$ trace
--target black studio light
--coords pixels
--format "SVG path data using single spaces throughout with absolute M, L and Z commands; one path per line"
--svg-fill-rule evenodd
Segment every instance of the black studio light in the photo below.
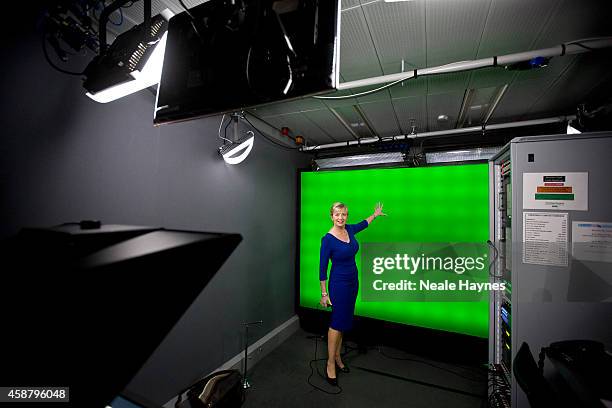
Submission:
M 168 21 L 174 14 L 168 9 L 151 18 L 151 0 L 144 1 L 144 22 L 119 35 L 109 47 L 106 42 L 106 24 L 110 14 L 131 0 L 118 0 L 104 9 L 99 20 L 100 26 L 99 31 L 100 53 L 90 63 L 85 70 L 86 79 L 83 85 L 87 91 L 86 95 L 97 102 L 106 103 L 157 84 L 160 80 L 166 41 Z

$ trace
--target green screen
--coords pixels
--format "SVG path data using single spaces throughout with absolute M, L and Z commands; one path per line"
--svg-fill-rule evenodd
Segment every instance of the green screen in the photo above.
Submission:
M 355 224 L 371 215 L 377 202 L 382 202 L 387 217 L 379 217 L 366 229 L 356 236 L 361 245 L 366 242 L 487 242 L 489 231 L 488 164 L 471 164 L 432 167 L 306 172 L 301 173 L 300 254 L 299 276 L 300 290 L 300 306 L 320 310 L 319 256 L 321 239 L 332 227 L 329 211 L 333 202 L 340 201 L 347 205 L 349 213 L 347 223 Z M 355 310 L 356 315 L 398 323 L 471 335 L 486 338 L 488 334 L 488 301 L 472 302 L 362 302 L 359 292 Z M 361 257 L 359 252 L 356 256 L 357 267 L 361 271 Z

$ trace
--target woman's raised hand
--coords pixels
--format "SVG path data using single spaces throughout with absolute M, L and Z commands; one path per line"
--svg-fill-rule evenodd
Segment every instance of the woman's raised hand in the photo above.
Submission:
M 387 216 L 385 215 L 387 214 L 383 213 L 383 204 L 379 202 L 378 202 L 375 208 L 374 215 L 375 217 L 382 216 Z

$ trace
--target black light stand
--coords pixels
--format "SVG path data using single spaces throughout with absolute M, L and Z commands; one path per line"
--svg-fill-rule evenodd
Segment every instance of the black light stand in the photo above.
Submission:
M 248 350 L 248 330 L 249 326 L 253 326 L 255 325 L 262 324 L 264 320 L 261 320 L 257 321 L 251 322 L 243 324 L 245 325 L 245 349 L 244 360 L 243 383 L 243 389 L 247 389 L 250 388 L 250 383 L 249 383 L 247 378 Z

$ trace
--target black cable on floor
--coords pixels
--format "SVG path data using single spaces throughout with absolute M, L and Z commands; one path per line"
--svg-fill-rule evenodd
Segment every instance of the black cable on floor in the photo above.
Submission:
M 479 378 L 467 376 L 458 372 L 439 366 L 423 360 L 407 357 L 406 358 L 389 356 L 390 355 L 385 354 L 383 350 L 383 345 L 378 348 L 379 353 L 383 356 L 390 359 L 404 361 L 411 361 L 421 363 L 448 372 L 465 379 L 476 382 L 486 382 L 487 378 L 486 376 Z
M 343 390 L 338 384 L 339 391 L 335 392 L 330 392 L 324 389 L 319 387 L 311 382 L 311 379 L 314 374 L 313 363 L 315 364 L 317 373 L 323 380 L 327 379 L 319 372 L 319 368 L 317 364 L 318 361 L 327 361 L 327 358 L 323 358 L 319 359 L 317 358 L 318 344 L 318 340 L 323 336 L 314 336 L 315 344 L 314 359 L 310 360 L 309 365 L 311 370 L 310 374 L 307 379 L 308 384 L 314 388 L 327 394 L 334 395 L 340 394 Z

